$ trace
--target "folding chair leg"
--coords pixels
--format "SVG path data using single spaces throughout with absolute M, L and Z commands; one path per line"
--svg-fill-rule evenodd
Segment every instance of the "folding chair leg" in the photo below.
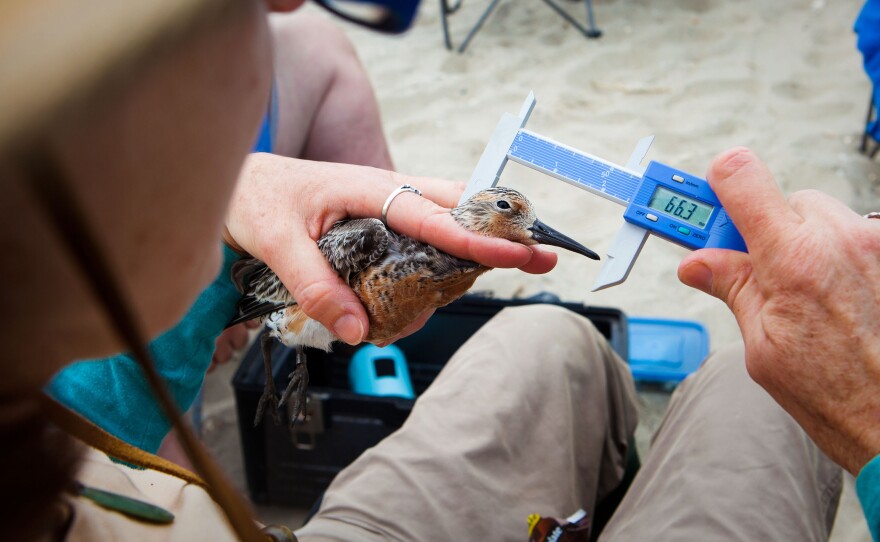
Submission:
M 449 6 L 449 0 L 440 0 L 440 5 L 441 21 L 445 45 L 448 51 L 453 49 L 453 47 L 448 28 L 448 15 L 454 14 L 461 6 L 462 0 L 458 0 L 455 5 Z
M 498 5 L 499 0 L 493 0 L 480 17 L 474 26 L 470 31 L 458 49 L 458 53 L 463 53 L 475 35 L 481 28 L 485 21 Z
M 597 38 L 601 36 L 602 32 L 596 27 L 594 15 L 593 11 L 592 0 L 585 0 L 585 3 L 589 25 L 589 30 L 586 35 L 590 38 Z
M 542 0 L 548 5 L 559 15 L 576 28 L 585 36 L 589 38 L 599 38 L 603 33 L 596 27 L 591 0 L 584 0 L 588 18 L 589 28 L 585 27 L 561 8 L 552 0 Z M 449 4 L 450 0 L 440 0 L 441 21 L 445 45 L 448 50 L 452 50 L 453 46 L 448 27 L 448 17 L 460 8 L 462 0 L 458 0 L 453 6 Z M 463 53 L 487 19 L 496 8 L 500 0 L 492 0 L 471 29 L 462 43 L 457 49 L 458 53 Z
M 867 152 L 869 135 L 867 130 L 868 126 L 872 121 L 874 117 L 873 90 L 869 98 L 867 114 L 865 124 L 865 128 L 863 132 L 861 144 L 859 150 L 864 154 L 868 154 Z M 871 155 L 872 159 L 875 153 L 876 155 L 876 148 Z
M 585 36 L 589 38 L 597 38 L 601 36 L 602 32 L 595 25 L 591 0 L 585 0 L 585 4 L 587 11 L 587 15 L 589 24 L 589 28 L 585 28 L 582 24 L 573 18 L 552 0 L 542 0 L 560 16 L 574 26 Z

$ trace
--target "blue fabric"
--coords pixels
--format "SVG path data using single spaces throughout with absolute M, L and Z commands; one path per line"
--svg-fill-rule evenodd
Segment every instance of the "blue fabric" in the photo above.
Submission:
M 264 118 L 256 144 L 253 148 L 253 152 L 260 152 L 271 153 L 274 148 L 275 135 L 277 131 L 278 108 L 277 93 L 276 87 L 273 83 L 268 110 Z
M 856 490 L 866 518 L 870 531 L 875 542 L 880 542 L 880 456 L 877 456 L 862 468 L 856 480 Z
M 873 102 L 875 107 L 880 106 L 880 0 L 868 0 L 864 5 L 855 23 L 854 29 L 857 34 L 857 47 L 863 56 L 864 68 L 873 85 Z M 875 140 L 880 141 L 880 125 L 876 120 L 868 124 L 867 131 Z
M 76 362 L 59 372 L 49 385 L 47 391 L 62 403 L 86 417 L 105 430 L 123 440 L 154 454 L 170 429 L 170 423 L 162 412 L 134 359 L 125 353 L 108 358 Z M 241 296 L 230 280 L 230 267 L 240 256 L 224 245 L 224 261 L 220 273 L 210 286 L 200 295 L 185 317 L 178 325 L 151 342 L 149 346 L 158 371 L 165 379 L 172 395 L 183 410 L 188 409 L 201 388 L 205 373 L 212 359 L 215 340 L 236 313 L 236 304 Z
M 272 136 L 273 132 L 271 120 L 272 116 L 267 114 L 264 118 L 260 131 L 257 142 L 253 149 L 253 152 L 271 152 L 272 146 Z

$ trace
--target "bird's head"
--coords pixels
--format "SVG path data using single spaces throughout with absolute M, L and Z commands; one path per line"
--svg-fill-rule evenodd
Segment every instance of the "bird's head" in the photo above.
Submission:
M 557 246 L 597 260 L 600 256 L 576 241 L 548 226 L 538 219 L 532 206 L 528 199 L 518 191 L 502 187 L 494 187 L 477 193 L 463 203 L 452 209 L 451 213 L 457 222 L 467 229 L 484 235 L 502 238 L 527 245 L 543 244 Z

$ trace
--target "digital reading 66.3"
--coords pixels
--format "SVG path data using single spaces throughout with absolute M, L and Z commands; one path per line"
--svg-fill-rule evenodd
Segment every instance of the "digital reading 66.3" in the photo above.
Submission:
M 648 207 L 687 222 L 692 225 L 704 229 L 708 220 L 714 209 L 714 207 L 692 199 L 672 190 L 659 185 L 648 203 Z

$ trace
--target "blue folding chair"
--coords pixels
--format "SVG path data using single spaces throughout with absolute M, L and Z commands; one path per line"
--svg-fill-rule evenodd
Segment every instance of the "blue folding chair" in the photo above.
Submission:
M 589 28 L 585 27 L 565 11 L 552 0 L 542 0 L 559 15 L 575 27 L 587 38 L 599 38 L 603 33 L 596 27 L 591 0 L 584 0 L 587 13 Z M 448 27 L 448 16 L 454 14 L 461 6 L 463 0 L 440 0 L 441 22 L 446 48 L 451 51 L 453 47 Z M 458 48 L 458 53 L 463 53 L 471 41 L 487 19 L 498 5 L 500 0 L 491 0 L 490 4 L 481 15 Z

